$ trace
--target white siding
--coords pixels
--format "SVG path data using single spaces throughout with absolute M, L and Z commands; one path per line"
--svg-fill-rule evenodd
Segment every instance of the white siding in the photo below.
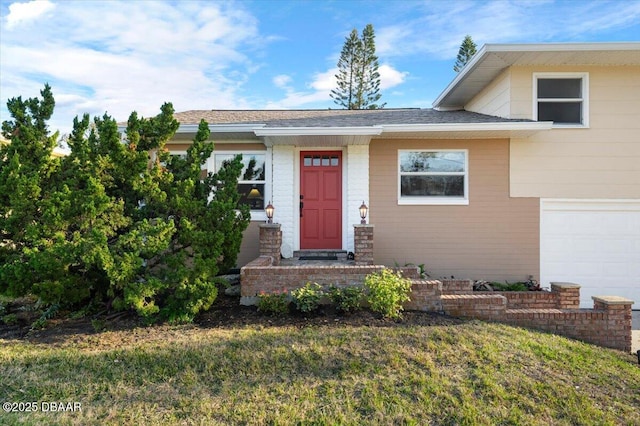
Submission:
M 343 182 L 347 182 L 346 189 L 346 205 L 347 213 L 342 215 L 346 218 L 346 222 L 343 226 L 346 231 L 346 250 L 354 252 L 354 224 L 359 224 L 361 219 L 359 213 L 359 208 L 363 201 L 369 206 L 369 145 L 352 145 L 347 147 L 346 158 L 346 173 L 343 177 Z
M 281 252 L 284 257 L 288 258 L 293 256 L 294 240 L 294 215 L 297 211 L 294 196 L 294 185 L 298 178 L 294 173 L 294 147 L 277 145 L 272 148 L 273 155 L 272 162 L 273 172 L 272 203 L 275 208 L 274 218 L 274 222 L 281 224 L 281 228 L 283 235 L 283 239 Z

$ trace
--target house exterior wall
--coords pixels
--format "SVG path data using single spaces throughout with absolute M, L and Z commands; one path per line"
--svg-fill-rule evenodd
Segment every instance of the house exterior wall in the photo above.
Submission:
M 503 72 L 487 86 L 466 105 L 465 109 L 469 111 L 490 115 L 506 118 L 510 118 L 511 84 L 511 73 L 509 68 Z
M 511 118 L 531 119 L 533 112 L 533 72 L 587 72 L 589 76 L 589 128 L 555 128 L 549 131 L 538 133 L 526 139 L 512 139 L 510 160 L 511 182 L 511 196 L 516 197 L 605 199 L 640 199 L 640 79 L 640 67 L 636 66 L 621 67 L 513 67 L 510 72 L 511 88 Z
M 355 252 L 354 243 L 354 224 L 359 224 L 361 220 L 359 213 L 359 208 L 363 201 L 368 205 L 369 201 L 369 145 L 349 145 L 346 151 L 346 175 L 342 178 L 347 182 L 346 189 L 347 196 L 345 209 L 346 209 L 346 224 L 343 224 L 343 232 L 347 232 L 346 251 Z
M 275 207 L 274 222 L 281 224 L 282 236 L 282 255 L 286 258 L 292 257 L 294 248 L 294 236 L 296 233 L 294 227 L 294 218 L 297 213 L 295 196 L 296 192 L 295 186 L 298 178 L 295 174 L 294 166 L 295 156 L 295 147 L 291 145 L 277 145 L 272 148 L 272 165 L 274 172 L 272 178 L 272 203 Z
M 494 280 L 523 280 L 532 274 L 537 280 L 539 273 L 539 200 L 535 198 L 509 198 L 509 139 L 469 140 L 420 140 L 376 139 L 371 142 L 369 154 L 370 186 L 370 223 L 375 225 L 374 263 L 389 265 L 411 263 L 424 264 L 432 278 L 449 277 Z M 469 154 L 469 205 L 398 205 L 398 149 L 467 149 Z
M 237 260 L 238 267 L 241 267 L 255 259 L 260 255 L 259 244 L 259 225 L 264 222 L 252 221 L 244 232 L 240 249 Z

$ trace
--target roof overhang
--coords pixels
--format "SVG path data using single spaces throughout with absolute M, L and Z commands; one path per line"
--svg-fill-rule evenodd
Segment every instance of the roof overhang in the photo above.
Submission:
M 553 122 L 538 122 L 529 121 L 525 122 L 515 122 L 443 124 L 387 125 L 383 126 L 384 130 L 382 137 L 387 138 L 419 138 L 442 139 L 491 139 L 514 138 L 527 138 L 539 132 L 549 130 L 553 127 Z
M 263 124 L 217 125 L 209 125 L 212 138 L 220 142 L 224 140 L 230 141 L 263 142 L 266 146 L 289 145 L 304 147 L 342 147 L 352 145 L 368 145 L 372 139 L 396 138 L 461 139 L 484 139 L 527 138 L 536 133 L 552 129 L 553 122 L 515 121 L 504 122 L 468 123 L 393 124 L 382 124 L 374 126 L 346 127 L 267 127 Z M 176 140 L 192 140 L 198 129 L 197 125 L 181 125 L 176 133 Z
M 452 110 L 463 109 L 466 104 L 505 69 L 512 66 L 599 66 L 606 65 L 629 66 L 640 66 L 640 42 L 623 42 L 621 43 L 555 43 L 533 44 L 488 44 L 483 46 L 464 67 L 433 103 L 433 107 L 440 110 Z

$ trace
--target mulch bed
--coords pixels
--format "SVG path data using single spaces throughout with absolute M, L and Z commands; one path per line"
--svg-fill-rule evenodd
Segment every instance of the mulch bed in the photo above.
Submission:
M 285 326 L 302 327 L 360 326 L 373 327 L 395 327 L 453 325 L 462 323 L 462 320 L 437 313 L 409 311 L 404 311 L 402 320 L 392 320 L 383 318 L 378 314 L 365 310 L 349 314 L 338 312 L 331 306 L 321 306 L 315 313 L 305 314 L 294 311 L 285 316 L 270 316 L 260 312 L 253 306 L 240 306 L 238 297 L 220 295 L 212 307 L 207 311 L 197 316 L 193 325 L 203 328 L 232 328 L 250 326 L 273 327 Z M 63 313 L 57 317 L 48 321 L 47 328 L 40 330 L 31 330 L 30 325 L 39 317 L 34 313 L 21 309 L 18 324 L 12 325 L 0 324 L 0 339 L 13 339 L 30 341 L 36 343 L 52 343 L 59 342 L 67 336 L 89 335 L 98 333 L 91 320 L 99 320 L 108 331 L 132 330 L 142 327 L 165 327 L 161 325 L 146 326 L 142 320 L 134 313 L 106 314 L 78 319 L 71 319 Z

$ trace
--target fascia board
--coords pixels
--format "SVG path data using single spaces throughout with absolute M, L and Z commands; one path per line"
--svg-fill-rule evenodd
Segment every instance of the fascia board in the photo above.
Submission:
M 265 124 L 211 124 L 208 126 L 211 133 L 250 133 L 257 129 L 261 128 L 265 126 Z M 181 124 L 176 133 L 197 133 L 199 126 L 198 124 Z
M 471 73 L 471 71 L 477 67 L 477 65 L 483 61 L 491 45 L 486 44 L 480 48 L 472 58 L 463 68 L 442 92 L 438 96 L 433 103 L 433 107 L 437 109 L 439 105 L 448 94 L 454 88 L 467 77 L 467 75 Z M 464 106 L 459 106 L 460 109 Z M 454 107 L 452 106 L 450 109 Z
M 382 134 L 382 126 L 368 126 L 366 127 L 305 127 L 267 128 L 255 129 L 254 132 L 256 136 L 338 136 L 347 136 L 352 135 L 357 136 L 362 135 L 366 136 L 369 135 L 373 136 Z
M 498 130 L 505 131 L 531 130 L 536 131 L 548 130 L 552 128 L 554 122 L 548 121 L 543 122 L 516 122 L 480 123 L 457 123 L 453 124 L 449 123 L 430 124 L 382 125 L 383 132 L 392 132 L 396 133 L 409 132 L 443 132 L 454 131 L 458 132 L 465 131 L 471 132 L 478 131 L 494 131 Z

